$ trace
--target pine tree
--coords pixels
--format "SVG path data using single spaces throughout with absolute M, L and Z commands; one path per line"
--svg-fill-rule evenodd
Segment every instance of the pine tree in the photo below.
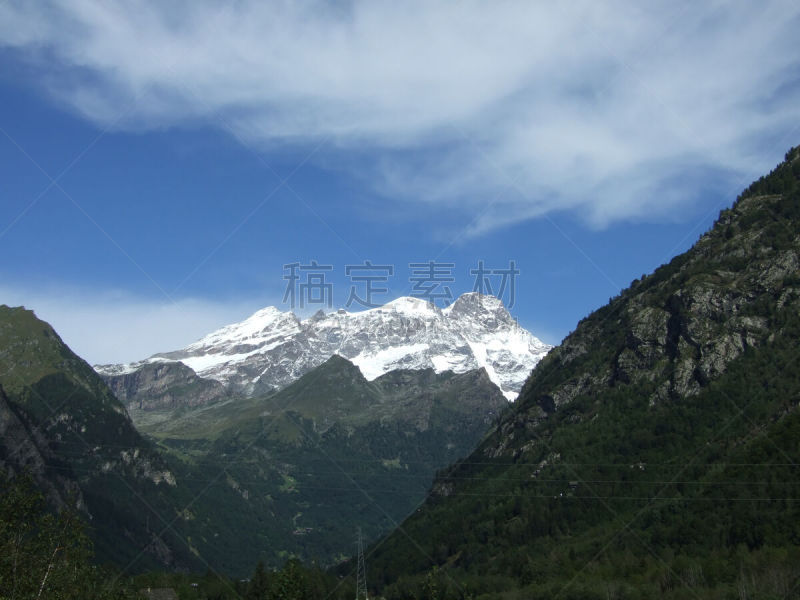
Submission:
M 247 600 L 267 600 L 269 596 L 269 578 L 264 565 L 263 561 L 259 561 L 249 584 L 246 595 Z

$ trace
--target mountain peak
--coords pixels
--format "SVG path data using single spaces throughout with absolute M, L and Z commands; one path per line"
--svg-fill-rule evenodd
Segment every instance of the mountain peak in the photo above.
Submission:
M 319 377 L 322 373 L 329 377 L 332 373 L 336 378 L 348 381 L 366 381 L 359 368 L 349 360 L 339 354 L 333 354 L 317 369 L 313 371 L 314 376 Z M 312 373 L 310 373 L 303 377 L 306 377 Z
M 453 306 L 459 304 L 482 305 L 482 306 L 503 307 L 503 301 L 493 295 L 474 291 L 462 294 L 453 304 Z
M 502 301 L 497 297 L 476 292 L 470 292 L 462 295 L 452 304 L 443 311 L 446 315 L 457 316 L 472 315 L 472 316 L 492 314 L 501 318 L 505 321 L 513 321 Z
M 323 309 L 318 309 L 308 320 L 311 322 L 317 322 L 322 320 L 326 318 L 326 314 Z
M 438 312 L 438 308 L 430 302 L 418 297 L 404 296 L 393 300 L 381 307 L 373 310 L 393 310 L 401 313 L 420 314 L 426 314 Z

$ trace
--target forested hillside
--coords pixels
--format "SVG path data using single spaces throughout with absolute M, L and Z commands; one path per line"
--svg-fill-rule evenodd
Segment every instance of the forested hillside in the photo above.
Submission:
M 800 152 L 794 148 L 773 172 L 751 185 L 692 249 L 638 281 L 578 324 L 574 332 L 535 368 L 516 405 L 476 451 L 437 478 L 433 496 L 422 509 L 371 551 L 372 579 L 386 597 L 466 598 L 476 596 L 512 598 L 790 598 L 800 594 L 800 343 Z

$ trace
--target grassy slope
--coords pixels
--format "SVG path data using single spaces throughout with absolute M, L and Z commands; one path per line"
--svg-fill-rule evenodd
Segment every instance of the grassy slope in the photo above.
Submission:
M 335 357 L 283 390 L 267 397 L 212 405 L 150 425 L 148 430 L 165 450 L 188 471 L 183 481 L 203 496 L 178 527 L 194 532 L 193 542 L 200 554 L 218 556 L 218 566 L 228 572 L 245 574 L 257 558 L 275 566 L 292 556 L 327 564 L 350 555 L 353 533 L 358 526 L 372 539 L 395 526 L 423 500 L 435 471 L 467 453 L 479 441 L 491 421 L 507 404 L 499 392 L 480 371 L 461 375 L 401 371 L 369 383 L 350 361 Z M 231 507 L 226 511 L 209 511 L 207 507 Z

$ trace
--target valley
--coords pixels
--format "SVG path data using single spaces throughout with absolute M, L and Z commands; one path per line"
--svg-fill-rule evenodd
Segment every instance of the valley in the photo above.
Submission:
M 319 314 L 304 321 L 271 308 L 210 335 L 190 347 L 129 364 L 91 367 L 69 349 L 52 327 L 24 308 L 0 307 L 0 462 L 8 489 L 6 504 L 26 496 L 10 482 L 27 481 L 66 522 L 85 521 L 97 561 L 111 569 L 121 586 L 162 585 L 189 597 L 200 589 L 192 573 L 220 598 L 349 598 L 354 591 L 353 531 L 365 534 L 370 593 L 387 599 L 646 598 L 792 598 L 800 590 L 798 512 L 800 281 L 800 150 L 792 149 L 777 168 L 751 185 L 690 250 L 638 280 L 578 323 L 560 345 L 551 349 L 519 327 L 496 298 L 467 293 L 445 311 L 406 298 L 371 312 Z M 50 521 L 12 503 L 5 508 L 6 520 L 28 513 L 47 531 Z

